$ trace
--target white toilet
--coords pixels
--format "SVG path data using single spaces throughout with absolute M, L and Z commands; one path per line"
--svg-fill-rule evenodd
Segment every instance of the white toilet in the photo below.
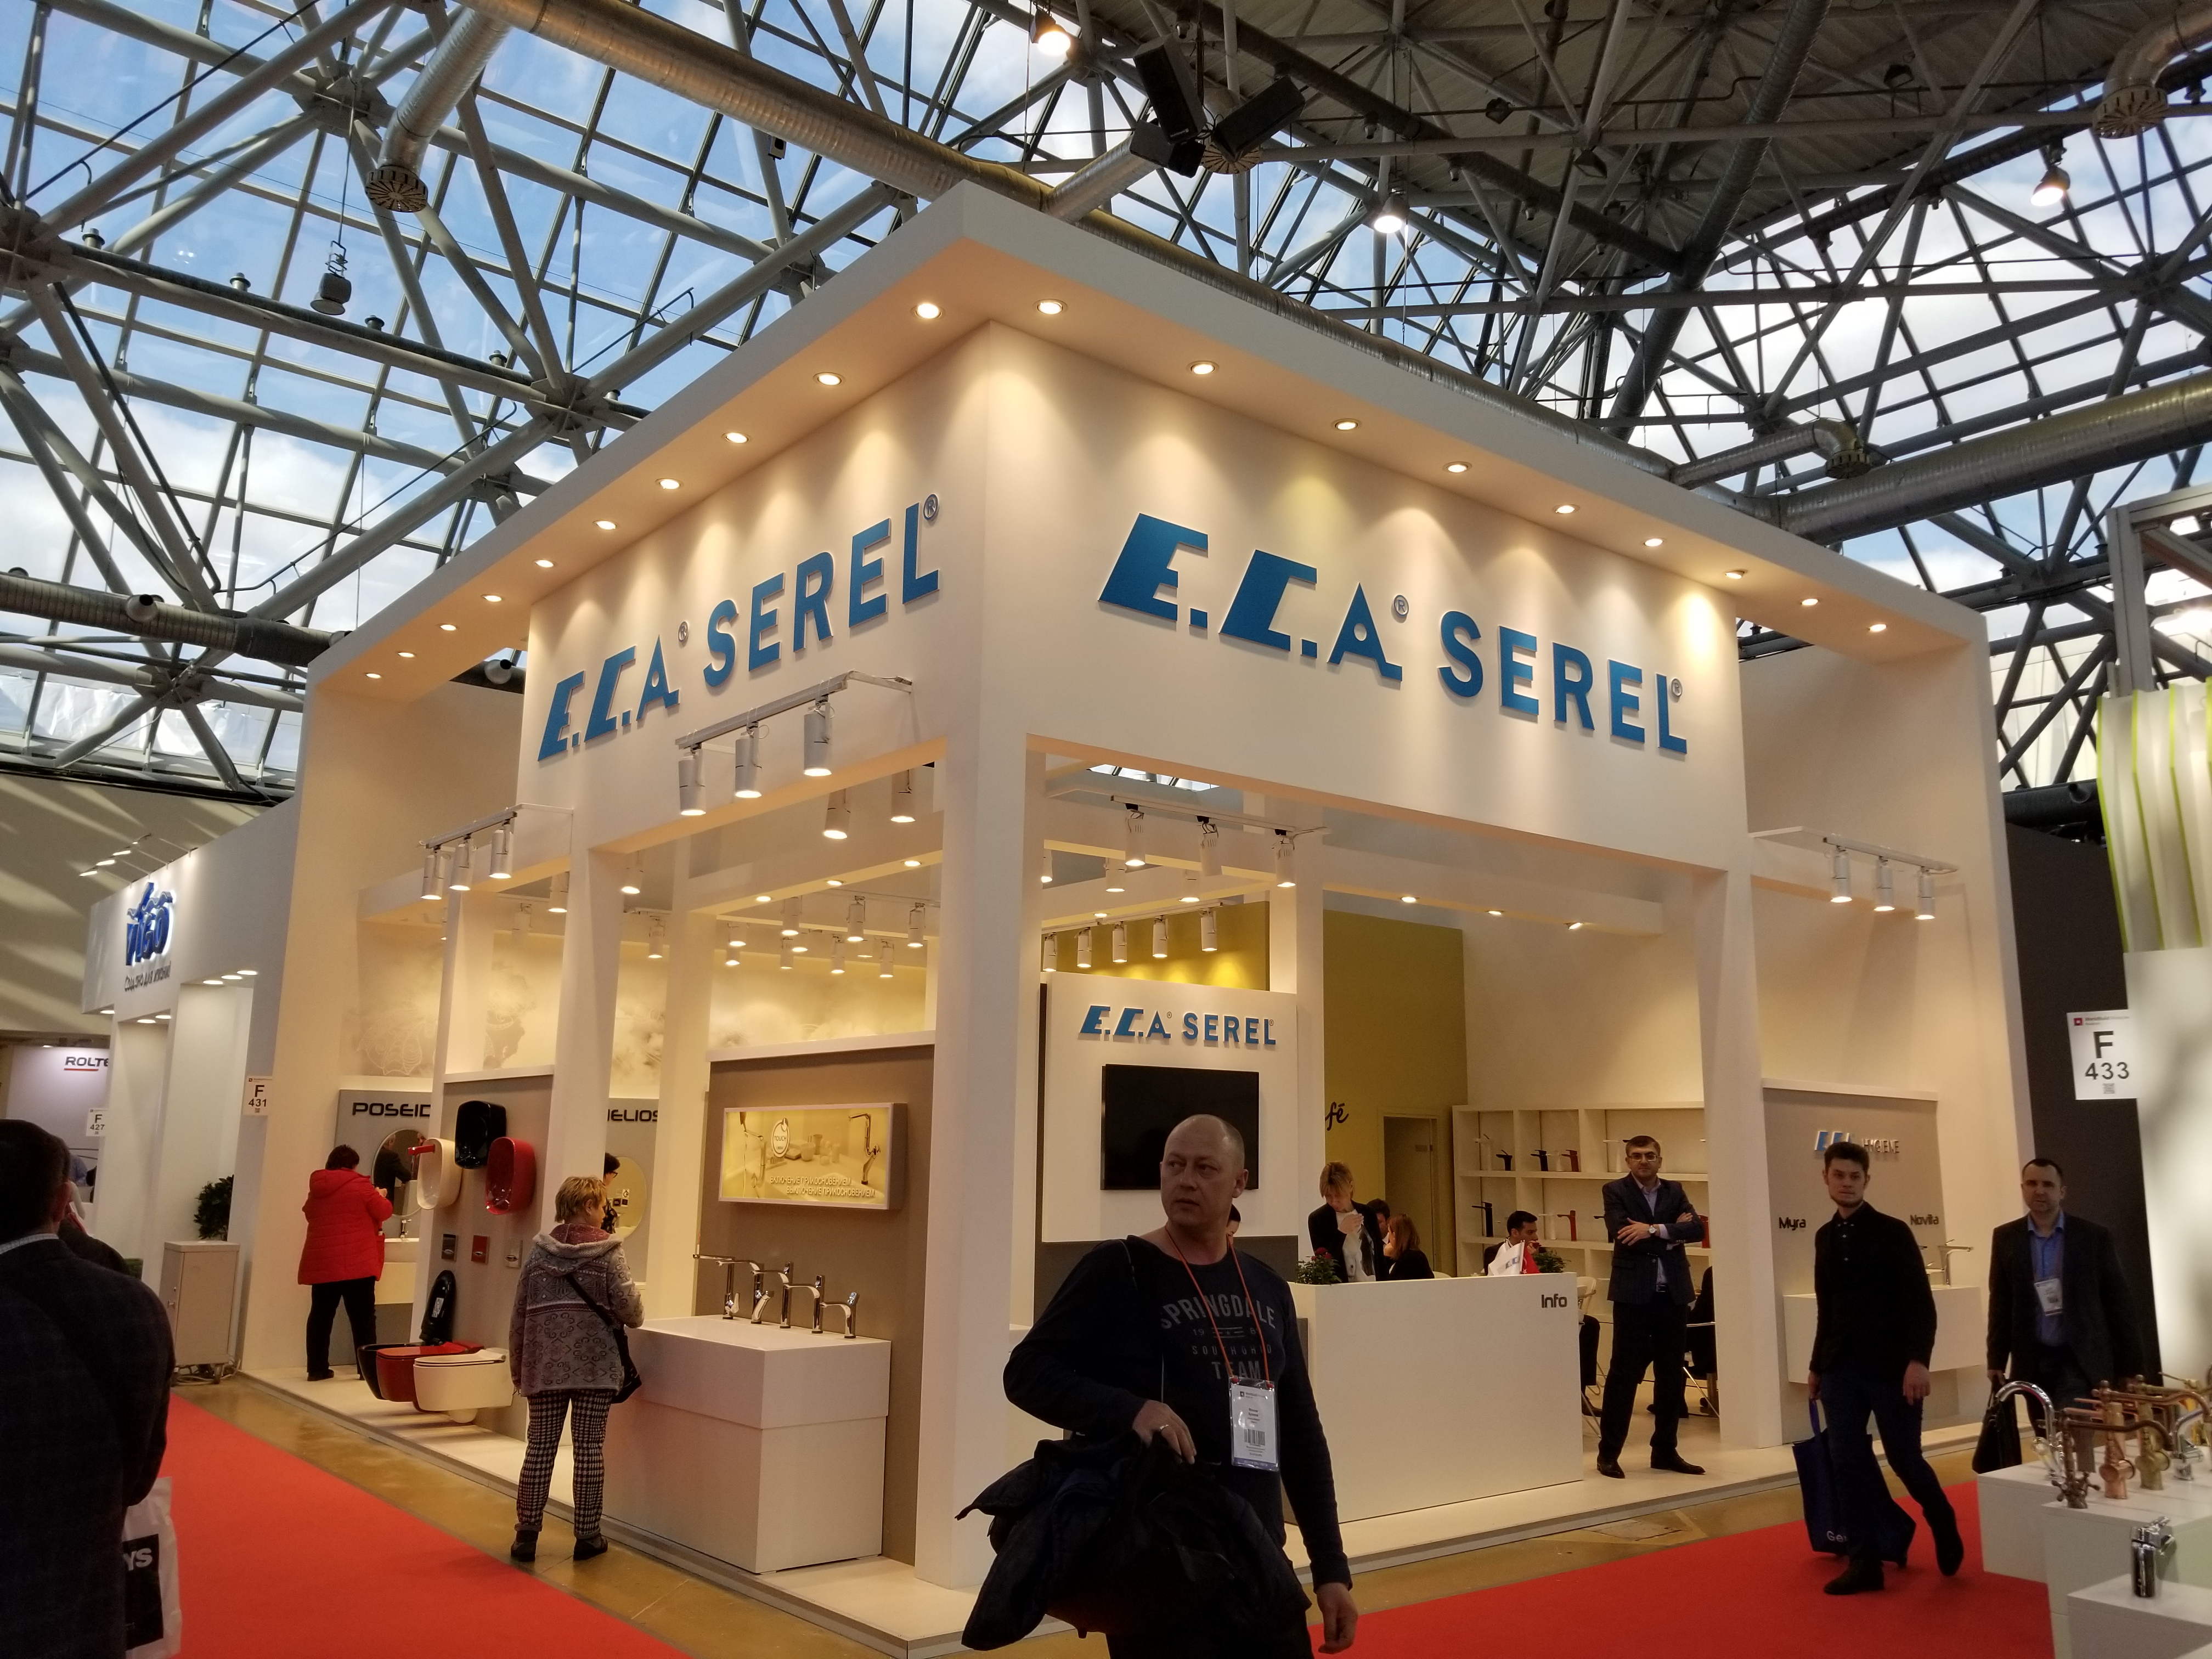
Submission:
M 506 1350 L 488 1348 L 465 1353 L 421 1356 L 414 1363 L 415 1404 L 419 1411 L 445 1413 L 459 1424 L 471 1424 L 479 1410 L 501 1408 L 510 1404 L 514 1394 Z

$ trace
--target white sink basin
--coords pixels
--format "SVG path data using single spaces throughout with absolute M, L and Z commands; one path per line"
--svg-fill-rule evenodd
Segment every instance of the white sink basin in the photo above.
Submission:
M 642 1381 L 640 1398 L 696 1413 L 763 1430 L 888 1416 L 890 1344 L 880 1339 L 815 1335 L 809 1330 L 696 1316 L 652 1321 L 629 1335 L 632 1354 Z

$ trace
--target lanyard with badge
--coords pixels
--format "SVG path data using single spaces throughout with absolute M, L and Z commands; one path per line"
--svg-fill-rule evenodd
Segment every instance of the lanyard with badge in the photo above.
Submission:
M 1262 1381 L 1257 1384 L 1240 1380 L 1206 1297 L 1179 1243 L 1169 1235 L 1213 1331 L 1229 1382 L 1231 1451 L 1231 1462 L 1235 1467 L 1271 1473 L 1278 1472 L 1276 1401 L 1267 1351 L 1266 1334 L 1232 1243 L 1229 1246 L 1229 1255 L 1237 1270 L 1247 1310 L 1253 1319 L 1261 1358 Z

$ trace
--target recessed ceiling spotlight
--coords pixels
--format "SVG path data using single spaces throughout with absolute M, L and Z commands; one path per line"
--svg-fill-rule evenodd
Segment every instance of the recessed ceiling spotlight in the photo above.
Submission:
M 659 487 L 665 490 L 674 490 L 680 488 L 680 481 L 672 477 L 664 477 L 658 480 Z
M 367 678 L 374 680 L 380 680 L 382 677 L 380 673 L 371 672 L 366 674 Z
M 726 431 L 724 434 L 726 441 L 734 445 L 741 445 L 748 441 L 747 434 L 740 431 Z
M 1554 510 L 1556 514 L 1564 515 L 1571 515 L 1577 509 L 1576 505 L 1570 503 L 1564 503 L 1556 507 Z
M 451 632 L 457 630 L 457 625 L 448 623 L 439 624 L 441 631 Z
M 1056 299 L 1046 298 L 1036 302 L 1036 309 L 1040 313 L 1048 316 L 1056 316 L 1061 314 L 1065 308 L 1064 301 Z
M 402 651 L 397 653 L 401 659 L 411 659 L 416 656 L 415 653 L 409 651 Z
M 765 904 L 772 902 L 772 896 L 768 894 L 756 895 L 756 902 Z
M 1808 608 L 1815 606 L 1820 603 L 1819 598 L 1808 596 L 1801 600 L 1801 605 Z
M 941 315 L 941 308 L 934 301 L 924 301 L 914 307 L 916 316 L 923 320 L 934 320 Z
M 1663 538 L 1657 537 L 1650 537 L 1644 539 L 1644 544 L 1649 549 L 1656 549 L 1663 545 Z
M 1568 931 L 1579 931 L 1584 925 L 1581 921 L 1574 921 L 1567 924 Z
M 1217 366 L 1212 361 L 1201 360 L 1190 364 L 1190 372 L 1194 375 L 1202 377 L 1209 375 L 1215 372 Z
M 486 603 L 498 604 L 502 602 L 502 596 L 495 593 L 487 593 L 482 596 Z
M 596 527 L 604 532 L 613 531 L 617 527 L 617 522 L 611 520 L 601 519 L 595 521 Z
M 1747 573 L 1744 569 L 1729 569 L 1723 573 L 1726 578 L 1732 580 L 1739 580 L 1743 579 Z
M 537 567 L 543 569 L 550 569 L 554 568 L 554 562 L 549 559 L 540 558 L 534 562 Z
M 921 867 L 921 860 L 908 858 L 902 860 L 904 867 L 912 868 L 917 868 Z
M 1448 473 L 1457 475 L 1465 473 L 1468 469 L 1467 464 L 1462 462 L 1453 462 L 1447 465 L 1445 468 Z
M 1356 429 L 1359 423 L 1356 419 L 1338 419 L 1334 423 L 1334 428 L 1340 432 L 1347 432 Z
M 1492 916 L 1502 916 L 1503 913 L 1502 910 L 1493 908 L 1488 910 L 1487 914 Z
M 1869 625 L 1869 631 L 1876 635 L 1886 631 L 1887 624 L 1882 622 L 1876 622 Z
M 819 384 L 826 387 L 834 387 L 842 384 L 842 375 L 835 372 L 823 371 L 816 374 L 815 378 Z
M 1411 894 L 1401 895 L 1401 902 L 1407 904 L 1413 904 L 1418 902 L 1417 896 Z

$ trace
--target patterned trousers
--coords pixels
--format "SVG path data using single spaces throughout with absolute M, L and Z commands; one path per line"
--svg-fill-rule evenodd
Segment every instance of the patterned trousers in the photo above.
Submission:
M 614 1397 L 611 1389 L 549 1392 L 529 1396 L 530 1413 L 526 1450 L 517 1488 L 518 1528 L 532 1533 L 540 1529 L 565 1415 L 569 1415 L 574 1470 L 574 1517 L 576 1537 L 587 1538 L 599 1534 L 605 1484 L 603 1450 L 606 1421 Z

